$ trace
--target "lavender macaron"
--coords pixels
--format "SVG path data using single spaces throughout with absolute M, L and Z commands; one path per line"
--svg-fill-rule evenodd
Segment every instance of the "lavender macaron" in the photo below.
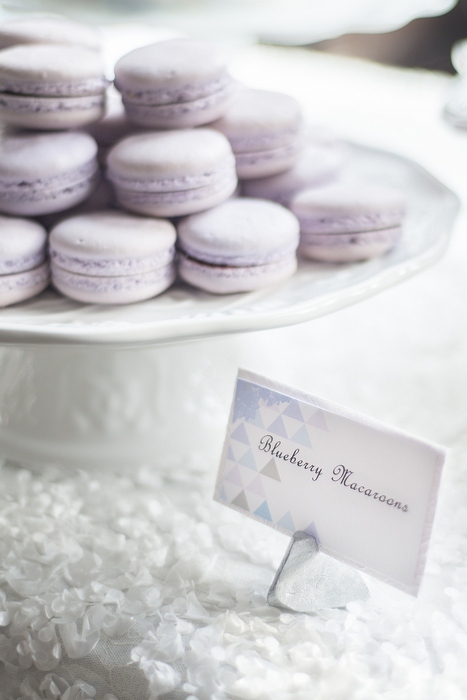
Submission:
M 374 258 L 387 252 L 396 244 L 402 233 L 402 226 L 406 210 L 406 200 L 401 192 L 387 186 L 365 183 L 336 182 L 332 184 L 302 191 L 292 199 L 290 207 L 300 221 L 300 252 L 304 257 L 329 262 L 350 262 Z
M 279 283 L 293 275 L 297 267 L 296 252 L 299 240 L 299 227 L 297 219 L 290 211 L 275 203 L 257 199 L 239 198 L 230 200 L 208 211 L 188 217 L 178 223 L 179 273 L 182 279 L 194 286 L 209 292 L 220 294 L 251 291 Z
M 122 207 L 134 212 L 159 217 L 174 217 L 195 213 L 217 205 L 232 195 L 237 185 L 234 157 L 228 140 L 221 134 L 209 128 L 148 132 L 127 137 L 115 145 L 109 152 L 107 162 L 107 176 L 114 186 L 118 202 Z
M 295 98 L 281 93 L 262 90 L 243 88 L 234 97 L 231 104 L 224 114 L 209 126 L 224 134 L 229 140 L 235 155 L 238 179 L 246 179 L 270 176 L 291 168 L 297 160 L 304 145 L 304 131 L 301 107 Z
M 225 53 L 212 44 L 181 38 L 163 41 L 133 50 L 118 61 L 115 67 L 115 85 L 121 93 L 129 119 L 137 125 L 152 128 L 183 128 L 203 125 L 218 118 L 225 111 L 236 85 L 227 70 Z
M 47 258 L 47 232 L 39 223 L 26 219 L 0 216 L 0 306 L 4 307 L 36 296 L 48 286 L 50 277 L 49 266 Z
M 50 233 L 50 250 L 53 285 L 66 296 L 85 303 L 122 304 L 137 302 L 156 296 L 168 288 L 175 279 L 174 250 L 176 235 L 175 227 L 167 220 L 134 216 L 120 211 L 105 211 L 85 214 L 65 219 L 55 226 Z
M 0 51 L 0 122 L 29 129 L 52 130 L 73 129 L 98 120 L 104 115 L 105 103 L 105 92 L 108 82 L 104 76 L 104 68 L 100 56 L 95 51 L 73 46 L 39 44 L 14 46 Z
M 0 26 L 0 50 L 14 45 L 45 44 L 55 44 L 79 46 L 96 51 L 100 50 L 101 43 L 99 33 L 92 27 L 56 14 L 40 13 L 27 13 L 3 22 Z
M 0 212 L 22 216 L 36 216 L 65 210 L 74 206 L 86 199 L 96 186 L 98 170 L 97 157 L 97 144 L 90 135 L 80 132 L 71 131 L 51 133 L 39 133 L 27 131 L 13 131 L 2 134 L 0 138 Z

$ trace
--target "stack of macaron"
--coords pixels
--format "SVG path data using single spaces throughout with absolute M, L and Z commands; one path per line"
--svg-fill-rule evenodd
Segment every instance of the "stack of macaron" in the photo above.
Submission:
M 17 217 L 35 217 L 68 209 L 87 199 L 93 192 L 98 180 L 97 149 L 95 141 L 88 135 L 75 130 L 90 122 L 101 119 L 104 113 L 105 95 L 108 82 L 104 75 L 98 33 L 92 28 L 56 15 L 21 15 L 0 25 L 0 122 L 2 129 L 0 144 L 0 210 L 2 214 L 0 226 L 1 241 L 0 305 L 6 305 L 18 302 L 39 294 L 50 282 L 46 228 L 37 221 Z
M 54 15 L 26 15 L 0 25 L 0 192 L 1 217 L 30 247 L 30 258 L 37 261 L 38 231 L 50 230 L 49 252 L 54 287 L 66 296 L 84 303 L 124 304 L 150 298 L 166 290 L 176 278 L 207 292 L 221 294 L 249 291 L 283 282 L 297 270 L 297 250 L 303 257 L 336 262 L 360 260 L 385 253 L 397 240 L 405 208 L 399 196 L 339 181 L 347 153 L 341 142 L 306 128 L 299 101 L 285 94 L 241 86 L 229 75 L 225 53 L 212 44 L 184 38 L 168 39 L 130 51 L 116 62 L 114 84 L 105 76 L 97 33 L 90 28 Z M 9 263 L 0 261 L 0 290 L 17 274 L 33 276 L 37 284 L 22 284 L 21 293 L 3 295 L 4 304 L 27 298 L 26 288 L 35 294 L 47 285 L 49 264 L 45 256 L 31 267 L 17 268 L 16 257 L 28 257 L 22 246 Z M 36 217 L 40 223 L 25 219 L 19 224 L 20 217 Z M 36 231 L 36 243 L 28 229 L 27 223 Z

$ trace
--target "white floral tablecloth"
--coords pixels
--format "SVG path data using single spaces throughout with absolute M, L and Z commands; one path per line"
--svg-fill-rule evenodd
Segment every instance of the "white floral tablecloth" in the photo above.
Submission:
M 466 218 L 461 212 L 448 253 L 434 268 L 362 303 L 301 326 L 252 334 L 242 359 L 243 366 L 349 406 L 450 448 L 422 589 L 417 600 L 370 579 L 371 600 L 308 616 L 281 612 L 266 605 L 266 594 L 287 543 L 287 538 L 212 501 L 216 464 L 208 464 L 204 473 L 191 475 L 183 468 L 156 473 L 136 463 L 133 475 L 79 472 L 71 474 L 45 468 L 39 475 L 5 465 L 0 473 L 0 700 L 146 700 L 154 698 L 293 700 L 462 700 L 467 694 L 465 658 L 467 651 L 467 258 Z M 242 50 L 233 64 L 237 77 L 264 88 L 283 90 L 300 97 L 311 120 L 326 124 L 345 137 L 401 153 L 421 163 L 467 202 L 467 134 L 453 131 L 440 116 L 452 79 L 441 75 L 399 70 L 296 50 L 254 47 Z

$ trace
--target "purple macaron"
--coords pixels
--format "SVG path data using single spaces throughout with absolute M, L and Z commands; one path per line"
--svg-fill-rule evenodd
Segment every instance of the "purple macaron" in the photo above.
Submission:
M 294 273 L 297 265 L 296 252 L 299 240 L 299 225 L 297 219 L 290 211 L 275 203 L 257 199 L 239 198 L 230 200 L 208 211 L 188 217 L 178 223 L 179 273 L 182 279 L 194 286 L 212 293 L 223 294 L 255 290 L 282 282 Z
M 235 89 L 235 84 L 227 70 L 225 53 L 212 44 L 183 38 L 177 38 L 160 42 L 136 49 L 122 57 L 115 66 L 115 85 L 121 93 L 129 119 L 137 125 L 152 128 L 186 128 L 206 124 L 216 119 L 224 112 Z
M 55 226 L 50 233 L 50 252 L 52 268 L 52 283 L 64 295 L 76 300 L 87 303 L 122 304 L 140 301 L 156 296 L 168 288 L 175 279 L 174 257 L 176 234 L 174 226 L 167 220 L 134 216 L 120 211 L 104 211 L 84 214 L 65 219 Z
M 173 217 L 185 215 L 205 210 L 222 202 L 232 195 L 237 185 L 234 156 L 228 141 L 222 134 L 206 128 L 154 132 L 151 131 L 127 137 L 118 143 L 110 150 L 107 161 L 107 176 L 114 186 L 119 204 L 124 208 L 134 212 L 152 216 Z
M 368 183 L 337 182 L 329 185 L 305 190 L 296 195 L 292 200 L 290 206 L 300 222 L 300 252 L 303 257 L 329 262 L 350 262 L 374 258 L 387 252 L 396 244 L 402 234 L 402 226 L 406 210 L 406 199 L 401 192 L 390 187 Z
M 36 216 L 65 210 L 74 206 L 86 199 L 95 188 L 98 176 L 97 151 L 97 144 L 91 136 L 80 131 L 69 131 L 50 133 L 38 133 L 30 131 L 13 131 L 0 134 L 0 212 L 22 216 Z
M 45 230 L 39 223 L 26 219 L 0 216 L 0 306 L 4 307 L 34 297 L 48 286 L 50 277 L 49 266 L 47 258 L 47 234 Z
M 223 116 L 214 122 L 210 126 L 224 134 L 229 139 L 236 158 L 237 176 L 241 179 L 265 177 L 288 170 L 296 163 L 304 144 L 304 128 L 301 107 L 296 99 L 282 93 L 244 88 L 238 91 Z
M 0 121 L 12 125 L 30 129 L 51 130 L 74 129 L 98 120 L 103 116 L 105 105 L 105 92 L 108 82 L 105 78 L 102 60 L 96 51 L 74 46 L 39 44 L 14 46 L 0 52 Z

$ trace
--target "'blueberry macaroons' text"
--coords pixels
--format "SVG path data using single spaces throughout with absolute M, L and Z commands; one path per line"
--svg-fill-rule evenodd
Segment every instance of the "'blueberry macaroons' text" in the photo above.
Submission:
M 340 484 L 356 492 L 383 503 L 406 512 L 408 511 L 408 507 L 405 503 L 404 505 L 399 501 L 364 486 L 352 480 L 352 476 L 354 472 L 346 468 L 344 465 L 340 464 L 333 469 L 332 481 Z
M 312 481 L 317 481 L 322 473 L 322 469 L 307 461 L 301 458 L 299 448 L 295 448 L 292 453 L 280 449 L 282 444 L 280 440 L 275 440 L 272 435 L 267 434 L 262 437 L 259 442 L 258 449 L 274 457 L 309 471 L 312 476 Z

